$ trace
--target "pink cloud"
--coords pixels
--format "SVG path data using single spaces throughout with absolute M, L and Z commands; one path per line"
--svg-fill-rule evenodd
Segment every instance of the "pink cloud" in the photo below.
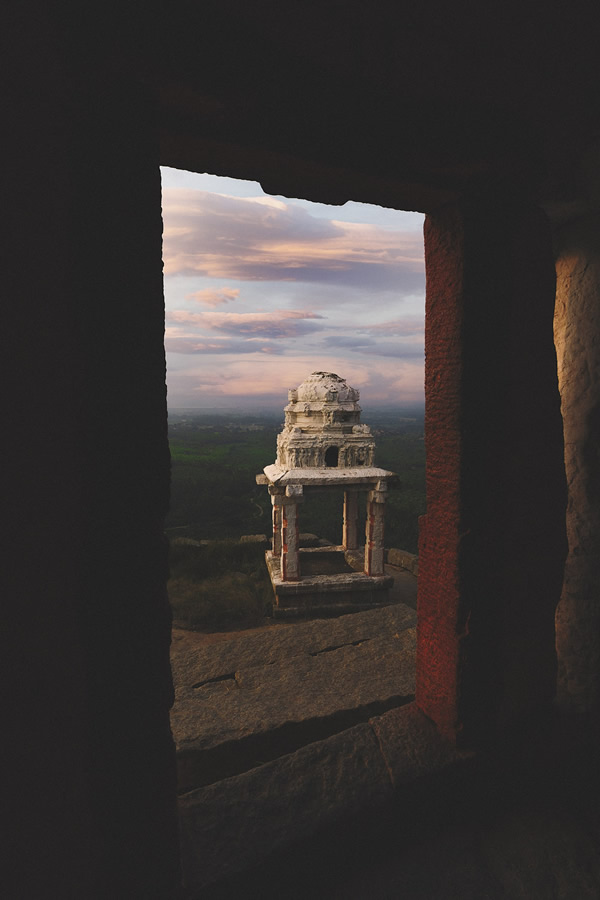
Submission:
M 213 307 L 236 300 L 240 293 L 240 289 L 224 288 L 217 289 L 205 289 L 186 295 L 186 299 L 192 300 Z
M 233 357 L 217 375 L 210 364 L 199 363 L 177 373 L 177 380 L 173 382 L 173 393 L 183 393 L 183 384 L 195 395 L 210 394 L 214 397 L 233 397 L 272 400 L 283 409 L 287 401 L 287 389 L 296 387 L 310 372 L 320 370 L 336 372 L 361 391 L 361 404 L 365 412 L 362 419 L 368 423 L 368 406 L 393 401 L 400 404 L 423 403 L 423 364 L 413 360 L 402 361 L 378 359 L 367 362 L 326 354 L 318 356 L 312 354 L 280 357 L 273 357 L 259 352 L 254 356 Z M 172 405 L 183 405 L 179 399 L 172 397 Z
M 375 333 L 373 334 L 382 333 L 386 335 L 402 336 L 406 337 L 411 336 L 422 336 L 424 332 L 424 322 L 423 317 L 417 316 L 407 316 L 403 318 L 381 323 L 375 325 L 360 327 L 361 332 Z
M 411 232 L 392 231 L 375 225 L 343 222 L 314 217 L 302 207 L 270 198 L 236 198 L 183 189 L 168 189 L 163 192 L 165 274 L 248 280 L 323 282 L 382 290 L 394 288 L 407 292 L 421 289 L 423 280 L 423 242 L 421 236 Z
M 274 310 L 270 312 L 241 313 L 215 312 L 192 313 L 184 310 L 175 310 L 167 313 L 167 321 L 179 324 L 185 324 L 223 331 L 227 333 L 245 336 L 254 335 L 273 338 L 282 337 L 293 337 L 315 329 L 315 324 L 306 320 L 322 320 L 325 316 L 306 310 Z

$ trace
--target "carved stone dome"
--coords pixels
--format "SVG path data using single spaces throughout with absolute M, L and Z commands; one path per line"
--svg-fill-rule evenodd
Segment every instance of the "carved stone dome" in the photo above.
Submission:
M 359 401 L 359 391 L 349 386 L 346 381 L 335 373 L 323 372 L 314 372 L 303 381 L 295 391 L 290 391 L 289 400 L 306 401 L 341 402 L 349 401 L 354 402 Z
M 277 442 L 277 464 L 285 468 L 310 468 L 331 467 L 350 468 L 374 465 L 374 442 L 368 426 L 360 424 L 359 391 L 349 386 L 346 381 L 335 373 L 323 372 L 314 372 L 295 389 L 288 391 L 289 404 L 285 407 L 285 424 Z

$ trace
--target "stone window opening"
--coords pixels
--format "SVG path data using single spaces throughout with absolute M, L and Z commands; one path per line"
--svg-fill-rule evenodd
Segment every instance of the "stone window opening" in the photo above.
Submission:
M 470 206 L 457 201 L 433 211 L 424 222 L 427 279 L 426 304 L 425 436 L 427 452 L 427 512 L 420 520 L 416 680 L 415 701 L 395 710 L 398 728 L 421 742 L 419 756 L 455 748 L 475 751 L 496 734 L 517 728 L 520 721 L 544 708 L 555 693 L 553 602 L 562 565 L 564 528 L 555 503 L 563 488 L 557 470 L 556 359 L 547 339 L 554 295 L 548 256 L 549 242 L 538 212 L 529 207 L 505 209 L 501 201 Z M 290 485 L 289 505 L 280 504 L 290 522 L 301 499 Z M 406 745 L 391 738 L 392 749 L 402 760 Z M 539 472 L 552 472 L 543 484 Z M 275 503 L 274 525 L 280 510 Z
M 339 578 L 341 584 L 344 577 L 368 583 L 358 598 L 340 590 L 326 611 L 328 618 L 347 613 L 379 611 L 375 607 L 381 606 L 386 624 L 387 591 L 394 579 L 384 572 L 385 558 L 383 531 L 379 524 L 384 508 L 383 499 L 385 484 L 369 483 L 370 491 L 341 490 L 339 511 L 341 539 L 337 541 L 356 557 L 354 566 L 347 562 L 342 551 L 342 569 L 338 572 L 339 558 L 335 553 L 336 547 L 319 546 L 308 560 L 306 576 L 310 579 L 309 564 L 315 562 L 314 580 L 331 575 Z M 368 426 L 360 424 L 355 410 L 332 408 L 339 400 L 336 392 L 327 401 L 327 411 L 332 416 L 324 421 L 327 430 L 342 432 L 352 452 L 340 441 L 333 445 L 325 438 L 310 464 L 324 466 L 333 478 L 341 468 L 356 466 L 365 471 L 373 467 L 372 437 Z M 285 497 L 281 507 L 275 503 L 274 525 L 285 546 L 286 579 L 292 589 L 297 586 L 294 569 L 290 567 L 302 521 L 302 495 Z M 409 688 L 401 693 L 403 703 L 409 702 L 414 695 L 414 662 L 415 616 L 414 609 L 404 611 L 404 605 L 398 615 L 404 615 L 403 622 L 410 633 L 406 638 L 407 660 L 402 669 Z M 291 449 L 286 463 L 293 468 L 307 466 L 307 451 L 301 447 Z M 195 782 L 186 775 L 188 763 L 184 753 L 179 759 L 180 771 L 180 787 L 192 788 Z M 396 703 L 395 687 L 390 682 L 389 691 L 372 702 L 385 704 Z M 318 505 L 322 497 L 317 495 L 313 500 Z M 299 410 L 299 414 L 306 415 L 308 410 Z M 404 638 L 397 645 L 404 648 Z M 372 626 L 356 624 L 355 628 Z M 336 439 L 337 435 L 330 435 L 329 440 Z M 324 562 L 325 572 L 320 574 Z M 281 510 L 281 522 L 277 519 Z M 392 667 L 393 661 L 385 664 Z M 295 504 L 286 501 L 297 500 Z
M 556 689 L 554 609 L 557 578 L 561 581 L 564 556 L 564 521 L 556 513 L 564 494 L 562 427 L 557 401 L 555 349 L 550 339 L 556 279 L 551 241 L 544 214 L 527 200 L 498 197 L 468 200 L 460 197 L 430 208 L 425 221 L 426 299 L 425 439 L 426 443 L 427 512 L 420 520 L 416 704 L 446 737 L 471 747 L 497 726 L 496 716 L 516 717 L 544 705 Z M 500 651 L 510 608 L 522 624 L 513 653 Z M 487 574 L 507 570 L 506 559 L 516 571 L 529 572 L 514 591 L 508 590 L 502 579 Z M 328 182 L 311 185 L 309 193 L 315 202 L 327 202 Z M 286 186 L 265 176 L 271 194 L 294 195 Z M 555 547 L 556 567 L 537 562 L 549 558 L 548 547 Z M 348 193 L 371 203 L 369 188 Z M 542 489 L 539 472 L 553 473 Z M 425 196 L 416 208 L 432 207 Z M 512 694 L 503 691 L 510 684 L 518 686 Z M 401 202 L 388 204 L 402 210 Z
M 325 467 L 339 467 L 339 448 L 335 446 L 330 446 L 332 447 L 328 447 L 325 453 Z

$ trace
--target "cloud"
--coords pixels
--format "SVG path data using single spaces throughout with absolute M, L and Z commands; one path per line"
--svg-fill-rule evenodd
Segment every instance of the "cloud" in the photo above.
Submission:
M 424 336 L 424 320 L 422 316 L 408 316 L 400 319 L 390 321 L 367 326 L 362 326 L 358 330 L 371 334 L 384 334 L 389 336 L 393 335 L 406 337 L 411 336 Z
M 165 274 L 262 281 L 318 282 L 377 291 L 395 289 L 399 294 L 420 291 L 423 287 L 423 243 L 421 237 L 413 232 L 394 231 L 370 224 L 349 223 L 312 216 L 305 208 L 268 197 L 238 198 L 185 189 L 171 188 L 163 192 Z
M 233 341 L 225 340 L 221 341 L 199 340 L 187 337 L 175 337 L 165 339 L 165 348 L 168 353 L 173 353 L 189 355 L 203 354 L 211 354 L 232 355 L 253 353 L 278 354 L 282 352 L 278 346 L 270 341 L 251 339 L 244 341 Z
M 211 307 L 215 307 L 225 303 L 234 301 L 240 295 L 240 289 L 221 288 L 219 289 L 207 289 L 199 290 L 193 293 L 186 295 L 186 299 L 194 300 Z
M 169 403 L 173 406 L 192 406 L 232 404 L 243 406 L 253 400 L 282 410 L 287 402 L 287 389 L 298 385 L 310 372 L 320 370 L 336 372 L 361 391 L 361 404 L 365 411 L 362 418 L 368 424 L 368 406 L 393 402 L 402 405 L 423 402 L 423 361 L 377 359 L 369 361 L 345 358 L 334 354 L 314 354 L 298 356 L 270 357 L 257 353 L 255 357 L 249 356 L 233 359 L 225 371 L 200 364 L 172 374 L 169 379 Z
M 354 352 L 366 354 L 370 356 L 377 356 L 408 359 L 424 359 L 424 347 L 422 343 L 377 341 L 371 338 L 363 338 L 356 336 L 332 336 L 322 343 L 326 347 L 333 347 Z
M 271 197 L 235 197 L 189 189 L 165 189 L 164 202 L 167 311 L 166 348 L 169 355 L 169 404 L 191 406 L 242 406 L 248 402 L 284 409 L 287 388 L 297 386 L 312 370 L 336 371 L 361 391 L 368 424 L 368 406 L 380 403 L 421 403 L 423 398 L 423 316 L 419 312 L 425 285 L 421 235 L 372 224 L 340 221 L 344 214 L 321 207 L 316 215 L 305 206 Z
M 222 331 L 229 334 L 258 336 L 270 338 L 286 338 L 295 337 L 316 330 L 320 327 L 310 320 L 322 320 L 325 316 L 306 310 L 274 310 L 270 312 L 241 313 L 215 312 L 193 313 L 181 310 L 175 310 L 167 313 L 167 321 L 179 324 L 184 324 Z

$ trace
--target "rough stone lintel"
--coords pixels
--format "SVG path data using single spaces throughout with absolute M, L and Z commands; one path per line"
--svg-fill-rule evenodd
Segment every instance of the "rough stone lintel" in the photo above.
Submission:
M 370 485 L 375 485 L 379 482 L 387 481 L 395 477 L 394 473 L 374 466 L 347 468 L 340 467 L 324 468 L 305 468 L 287 469 L 275 464 L 264 467 L 264 473 L 272 485 L 287 486 L 293 484 L 300 484 L 306 486 L 341 486 L 354 485 L 360 490 L 368 490 Z

